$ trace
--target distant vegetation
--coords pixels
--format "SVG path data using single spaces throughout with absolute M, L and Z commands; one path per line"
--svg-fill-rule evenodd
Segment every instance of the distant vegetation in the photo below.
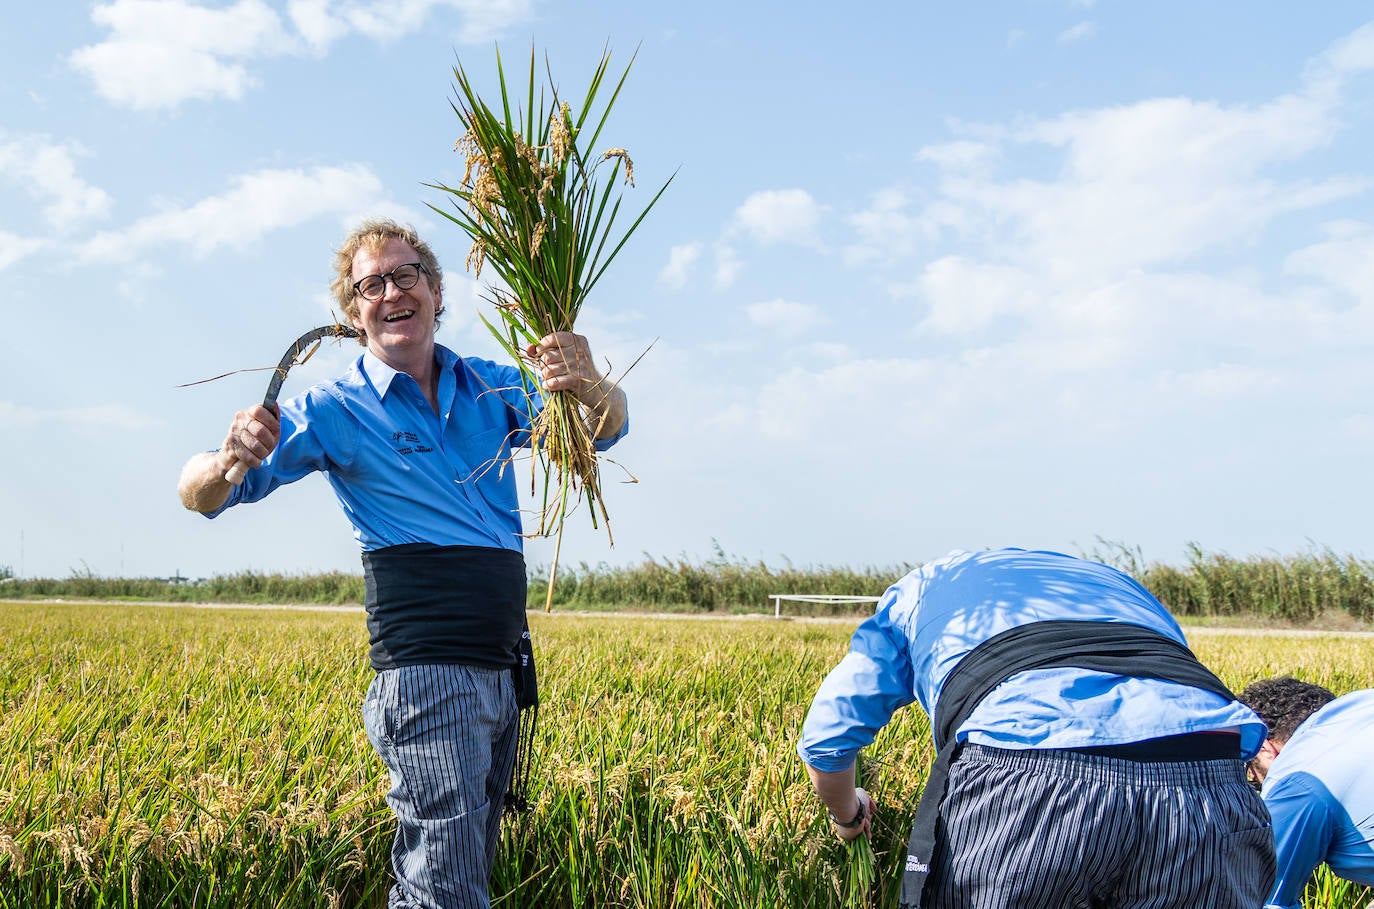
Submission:
M 1184 565 L 1146 564 L 1137 549 L 1104 541 L 1084 556 L 1112 564 L 1135 576 L 1179 617 L 1304 625 L 1320 622 L 1362 627 L 1374 623 L 1374 562 L 1325 551 L 1285 556 L 1235 558 L 1191 546 Z M 832 594 L 877 596 L 915 565 L 872 567 L 776 567 L 729 557 L 719 550 L 708 561 L 646 558 L 636 566 L 581 565 L 561 567 L 556 584 L 556 610 L 738 613 L 771 611 L 772 594 Z M 106 578 L 85 570 L 63 579 L 16 579 L 0 566 L 0 597 L 167 601 L 171 602 L 277 604 L 360 604 L 365 597 L 362 574 L 268 574 L 250 571 L 204 579 Z M 788 603 L 788 614 L 857 614 L 869 608 Z M 547 570 L 532 565 L 529 594 L 530 607 L 543 607 Z

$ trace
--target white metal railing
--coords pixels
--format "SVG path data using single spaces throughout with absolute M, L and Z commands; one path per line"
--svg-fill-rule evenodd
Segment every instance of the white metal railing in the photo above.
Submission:
M 881 597 L 869 596 L 847 595 L 805 594 L 790 595 L 769 595 L 775 606 L 775 618 L 780 617 L 781 604 L 783 600 L 790 601 L 831 604 L 864 603 L 877 603 Z

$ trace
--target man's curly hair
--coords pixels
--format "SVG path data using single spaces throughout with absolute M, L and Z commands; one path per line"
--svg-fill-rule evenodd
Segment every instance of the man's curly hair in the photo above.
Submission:
M 1270 739 L 1280 744 L 1286 743 L 1299 725 L 1319 709 L 1335 699 L 1336 695 L 1324 687 L 1289 677 L 1277 677 L 1254 682 L 1239 693 L 1238 699 L 1253 710 L 1268 726 Z

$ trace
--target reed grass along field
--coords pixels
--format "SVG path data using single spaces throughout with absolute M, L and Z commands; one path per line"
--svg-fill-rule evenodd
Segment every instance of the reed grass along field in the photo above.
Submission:
M 358 711 L 370 675 L 362 613 L 3 601 L 0 667 L 0 907 L 380 907 L 386 903 L 392 822 L 384 801 L 389 782 L 364 733 Z M 894 907 L 906 834 L 932 754 L 925 717 L 915 708 L 904 709 L 861 759 L 860 780 L 880 801 L 870 850 L 853 853 L 833 836 L 793 748 L 815 686 L 843 652 L 855 622 L 555 615 L 530 615 L 542 682 L 531 813 L 509 822 L 493 881 L 494 905 L 508 907 Z M 1322 633 L 1265 634 L 1192 628 L 1190 642 L 1201 659 L 1236 690 L 1257 677 L 1288 671 L 1337 691 L 1374 686 L 1374 651 L 1368 637 Z M 1307 892 L 1306 909 L 1354 909 L 1368 905 L 1374 894 L 1320 872 Z

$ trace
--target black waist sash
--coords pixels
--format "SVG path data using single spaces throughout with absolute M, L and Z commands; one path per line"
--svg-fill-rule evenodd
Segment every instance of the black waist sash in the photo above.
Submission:
M 371 665 L 378 670 L 421 664 L 461 664 L 503 669 L 517 665 L 515 650 L 525 626 L 527 576 L 522 553 L 513 550 L 472 546 L 443 546 L 418 542 L 363 552 Z
M 995 687 L 1018 672 L 1034 669 L 1072 667 L 1133 677 L 1159 679 L 1188 685 L 1235 700 L 1223 682 L 1201 664 L 1187 647 L 1155 631 L 1133 624 L 1069 620 L 1037 622 L 1003 631 L 974 648 L 945 679 L 931 726 L 937 754 L 917 809 L 910 839 L 899 909 L 920 909 L 924 891 L 935 856 L 936 830 L 949 769 L 960 749 L 954 735 L 980 702 Z

